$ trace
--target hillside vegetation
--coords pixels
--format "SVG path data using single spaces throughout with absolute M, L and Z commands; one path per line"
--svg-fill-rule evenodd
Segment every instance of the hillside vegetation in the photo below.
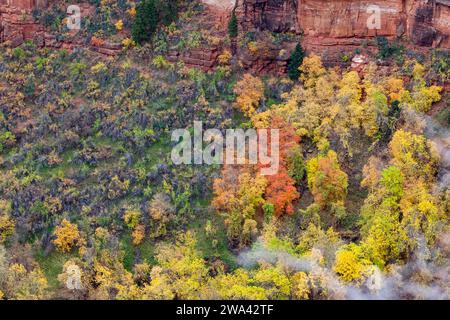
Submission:
M 124 41 L 121 53 L 107 57 L 82 46 L 73 50 L 39 48 L 29 41 L 17 48 L 0 47 L 0 299 L 328 299 L 357 298 L 448 299 L 450 239 L 449 206 L 449 52 L 430 50 L 430 55 L 405 50 L 379 38 L 378 51 L 359 72 L 348 67 L 325 67 L 319 54 L 303 51 L 300 40 L 285 76 L 253 73 L 244 69 L 232 45 L 264 48 L 230 23 L 228 36 L 201 27 L 208 23 L 203 6 L 194 1 L 167 2 L 167 7 L 158 6 L 159 1 L 145 0 L 136 9 L 131 3 L 119 1 L 108 8 L 107 2 L 95 3 L 99 20 L 85 25 L 78 36 L 105 41 Z M 176 129 L 193 127 L 194 121 L 203 121 L 203 127 L 224 130 L 230 128 L 280 129 L 280 168 L 274 176 L 263 176 L 258 165 L 173 165 L 171 133 Z M 183 62 L 169 62 L 168 55 L 171 50 L 185 51 L 214 44 L 220 48 L 217 65 L 209 72 L 187 67 Z M 40 19 L 53 12 L 39 12 Z M 280 35 L 269 35 L 275 43 Z

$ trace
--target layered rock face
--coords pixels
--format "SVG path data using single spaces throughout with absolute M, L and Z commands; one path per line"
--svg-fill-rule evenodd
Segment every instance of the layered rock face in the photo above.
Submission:
M 403 5 L 402 1 L 397 0 L 379 1 L 347 1 L 343 0 L 337 1 L 309 0 L 302 0 L 297 12 L 300 27 L 306 37 L 310 42 L 316 40 L 324 45 L 347 44 L 354 44 L 356 39 L 378 36 L 384 36 L 391 37 L 402 34 L 402 30 L 405 30 L 404 19 Z M 371 27 L 367 27 L 371 22 L 371 15 L 379 13 L 379 26 Z M 378 19 L 375 15 L 373 19 Z M 373 20 L 375 24 L 377 20 Z
M 377 36 L 382 36 L 393 39 L 402 37 L 409 40 L 413 44 L 417 46 L 450 49 L 450 0 L 226 0 L 204 0 L 205 3 L 214 8 L 213 12 L 222 11 L 221 19 L 235 9 L 238 16 L 241 28 L 244 32 L 268 30 L 277 33 L 283 33 L 290 32 L 303 35 L 302 44 L 307 50 L 321 54 L 326 65 L 334 65 L 342 63 L 343 53 L 352 51 Z M 245 68 L 259 72 L 284 73 L 289 54 L 295 44 L 284 42 L 282 50 L 268 46 L 261 54 L 255 55 L 244 48 L 239 52 Z
M 377 36 L 395 37 L 405 35 L 416 45 L 450 48 L 450 0 L 201 0 L 209 5 L 224 24 L 231 11 L 236 5 L 241 25 L 245 31 L 258 30 L 269 30 L 275 32 L 294 32 L 304 34 L 305 46 L 315 48 L 345 45 L 343 46 L 360 45 L 363 40 Z M 19 38 L 30 39 L 41 28 L 32 21 L 31 10 L 35 8 L 40 8 L 46 6 L 46 0 L 0 0 L 0 43 L 5 41 L 20 42 Z M 368 28 L 368 19 L 377 11 L 373 10 L 379 10 L 380 24 L 378 29 Z
M 384 36 L 392 38 L 406 35 L 417 45 L 449 48 L 450 22 L 450 0 L 310 0 L 239 0 L 238 5 L 238 11 L 241 17 L 241 24 L 245 30 L 269 30 L 275 32 L 284 32 L 293 31 L 304 34 L 306 44 L 313 47 L 347 45 L 360 45 L 363 40 L 377 36 Z M 367 25 L 379 21 L 379 26 Z
M 17 47 L 26 40 L 32 40 L 37 46 L 42 47 L 72 49 L 76 47 L 85 46 L 80 39 L 73 39 L 67 38 L 62 41 L 57 40 L 56 34 L 47 33 L 43 26 L 35 22 L 31 10 L 44 8 L 48 5 L 47 0 L 0 0 L 0 43 L 8 42 L 10 47 Z M 90 49 L 97 52 L 107 55 L 117 55 L 121 50 L 123 46 L 119 43 L 113 43 L 104 42 L 95 44 L 91 43 Z M 78 3 L 82 16 L 90 16 L 95 13 L 95 9 L 88 3 Z
M 35 23 L 30 11 L 36 7 L 43 5 L 43 2 L 32 0 L 0 0 L 0 42 L 10 41 L 12 46 L 20 45 L 25 39 L 32 39 L 34 34 L 42 28 Z
M 435 0 L 433 1 L 413 1 L 407 2 L 408 7 L 414 15 L 408 17 L 408 36 L 416 45 L 450 48 L 450 0 Z
M 186 66 L 200 69 L 206 72 L 212 71 L 212 70 L 216 63 L 219 52 L 217 47 L 210 48 L 193 49 L 186 53 L 182 54 L 176 51 L 170 51 L 167 58 L 171 62 L 177 62 L 182 61 Z
M 238 4 L 238 9 L 242 18 L 242 24 L 245 29 L 255 28 L 261 30 L 267 29 L 276 32 L 300 31 L 298 29 L 297 17 L 296 13 L 299 7 L 298 4 L 298 0 L 241 0 Z

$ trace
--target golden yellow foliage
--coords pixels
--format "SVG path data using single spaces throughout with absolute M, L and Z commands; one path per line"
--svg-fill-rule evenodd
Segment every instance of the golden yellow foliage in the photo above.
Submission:
M 231 273 L 227 274 L 222 274 L 218 276 L 211 280 L 211 283 L 217 292 L 220 299 L 229 299 L 238 300 L 242 299 L 257 300 L 264 300 L 268 299 L 266 292 L 264 288 L 252 285 L 252 280 L 248 271 L 244 269 L 240 268 Z
M 19 263 L 15 263 L 10 265 L 3 277 L 5 291 L 3 293 L 6 297 L 6 299 L 23 300 L 35 300 L 46 299 L 48 284 L 43 272 L 37 267 L 29 271 L 25 267 L 25 266 Z
M 138 245 L 141 243 L 145 236 L 145 226 L 143 225 L 139 225 L 133 230 L 132 234 L 133 242 L 134 245 Z
M 230 51 L 228 50 L 224 50 L 218 57 L 219 64 L 223 66 L 229 65 L 230 61 L 232 57 L 232 55 Z
M 134 17 L 136 15 L 136 11 L 135 7 L 133 7 L 129 9 L 128 8 L 127 13 L 132 17 Z
M 350 245 L 336 252 L 336 260 L 333 269 L 339 276 L 343 281 L 348 282 L 353 282 L 359 285 L 369 273 L 371 264 L 369 260 L 365 259 L 362 250 L 360 246 L 354 245 Z
M 60 226 L 57 226 L 54 232 L 55 239 L 52 242 L 60 252 L 69 252 L 74 245 L 81 239 L 80 234 L 77 225 L 71 223 L 64 218 Z
M 115 28 L 119 31 L 121 31 L 123 28 L 123 21 L 121 20 L 117 21 L 115 24 Z
M 254 41 L 247 43 L 247 47 L 251 54 L 255 55 L 257 54 L 259 49 L 258 47 L 258 43 Z
M 251 117 L 255 112 L 263 96 L 264 85 L 260 79 L 249 74 L 245 74 L 242 80 L 238 81 L 234 89 L 235 94 L 237 95 L 236 102 L 237 106 L 247 117 Z
M 404 83 L 402 79 L 394 78 L 396 77 L 391 77 L 386 81 L 385 85 L 385 89 L 387 93 L 391 100 L 392 101 L 400 101 L 405 92 L 404 85 Z
M 322 208 L 333 203 L 339 204 L 342 203 L 346 196 L 348 184 L 348 177 L 346 173 L 341 170 L 337 157 L 337 155 L 332 149 L 325 156 L 319 155 L 318 157 L 310 159 L 307 163 L 307 167 L 308 185 L 314 197 L 315 202 L 321 206 Z
M 133 229 L 137 227 L 140 221 L 142 215 L 140 211 L 134 210 L 127 210 L 125 213 L 123 218 L 126 225 L 131 229 Z
M 122 45 L 125 49 L 135 46 L 136 44 L 133 40 L 129 38 L 126 38 L 122 40 Z
M 371 156 L 368 161 L 366 165 L 363 168 L 363 180 L 361 181 L 361 185 L 362 187 L 366 187 L 371 189 L 375 188 L 379 180 L 380 176 L 380 170 L 382 165 L 381 161 L 377 158 L 373 156 Z
M 291 278 L 292 286 L 291 290 L 292 294 L 292 297 L 297 300 L 307 300 L 310 298 L 310 294 L 309 281 L 307 274 L 303 272 L 296 272 Z
M 390 208 L 379 208 L 374 217 L 370 221 L 371 224 L 367 236 L 364 240 L 363 243 L 367 250 L 371 260 L 380 267 L 384 267 L 388 261 L 395 262 L 405 250 L 408 240 L 405 231 L 398 219 L 398 214 L 396 213 Z
M 392 157 L 391 163 L 399 168 L 404 175 L 409 183 L 416 184 L 419 179 L 425 182 L 432 182 L 437 166 L 438 156 L 433 149 L 431 144 L 424 136 L 415 134 L 401 129 L 401 130 L 396 131 L 389 145 L 390 150 Z
M 302 64 L 299 69 L 301 72 L 300 78 L 303 82 L 306 88 L 315 86 L 317 81 L 320 77 L 326 73 L 326 69 L 324 68 L 320 57 L 314 54 L 304 58 L 304 59 Z
M 228 236 L 230 240 L 237 240 L 243 244 L 248 243 L 256 228 L 256 224 L 254 217 L 256 210 L 264 204 L 264 200 L 263 195 L 267 185 L 267 181 L 264 176 L 258 175 L 253 175 L 249 172 L 240 172 L 229 166 L 225 166 L 222 172 L 222 177 L 214 181 L 214 198 L 212 204 L 215 209 L 225 216 L 225 220 Z
M 13 219 L 8 216 L 4 215 L 0 215 L 0 243 L 3 243 L 6 239 L 12 235 L 13 235 L 15 227 L 15 223 Z
M 15 227 L 15 221 L 11 218 L 10 214 L 12 209 L 11 206 L 11 202 L 9 201 L 4 200 L 0 200 L 0 244 L 4 242 L 7 238 L 13 235 Z

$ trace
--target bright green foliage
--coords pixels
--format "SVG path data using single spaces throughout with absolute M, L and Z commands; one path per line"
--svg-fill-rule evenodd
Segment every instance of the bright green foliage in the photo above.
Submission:
M 395 197 L 400 200 L 403 194 L 403 184 L 404 180 L 403 175 L 399 169 L 396 166 L 392 166 L 382 171 L 381 177 L 380 184 L 385 188 L 390 195 Z

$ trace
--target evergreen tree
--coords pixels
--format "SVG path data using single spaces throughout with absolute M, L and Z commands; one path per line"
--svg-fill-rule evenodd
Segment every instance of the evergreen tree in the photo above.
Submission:
M 137 5 L 136 9 L 136 13 L 134 21 L 132 27 L 132 37 L 135 42 L 139 44 L 141 44 L 145 39 L 145 33 L 144 16 L 144 12 L 143 8 L 144 6 L 144 2 L 141 2 Z
M 303 49 L 299 43 L 298 42 L 295 49 L 291 55 L 290 60 L 288 66 L 288 76 L 293 80 L 298 80 L 300 73 L 299 67 L 300 67 L 303 61 L 304 57 L 304 53 Z
M 158 17 L 158 13 L 156 5 L 155 0 L 142 0 L 137 7 L 135 20 L 133 24 L 132 31 L 132 36 L 134 41 L 139 44 L 151 40 L 152 36 L 156 32 L 159 20 Z
M 238 35 L 238 22 L 237 17 L 235 13 L 235 11 L 233 11 L 231 18 L 228 25 L 228 30 L 230 38 L 233 39 L 237 37 Z
M 161 19 L 164 25 L 169 25 L 177 19 L 178 13 L 178 5 L 177 0 L 168 0 L 166 1 L 162 1 L 163 6 L 162 10 Z
M 156 31 L 158 26 L 159 18 L 158 10 L 157 9 L 156 0 L 145 0 L 145 6 L 144 15 L 146 23 L 146 31 L 149 35 L 149 39 L 152 39 L 151 38 Z

